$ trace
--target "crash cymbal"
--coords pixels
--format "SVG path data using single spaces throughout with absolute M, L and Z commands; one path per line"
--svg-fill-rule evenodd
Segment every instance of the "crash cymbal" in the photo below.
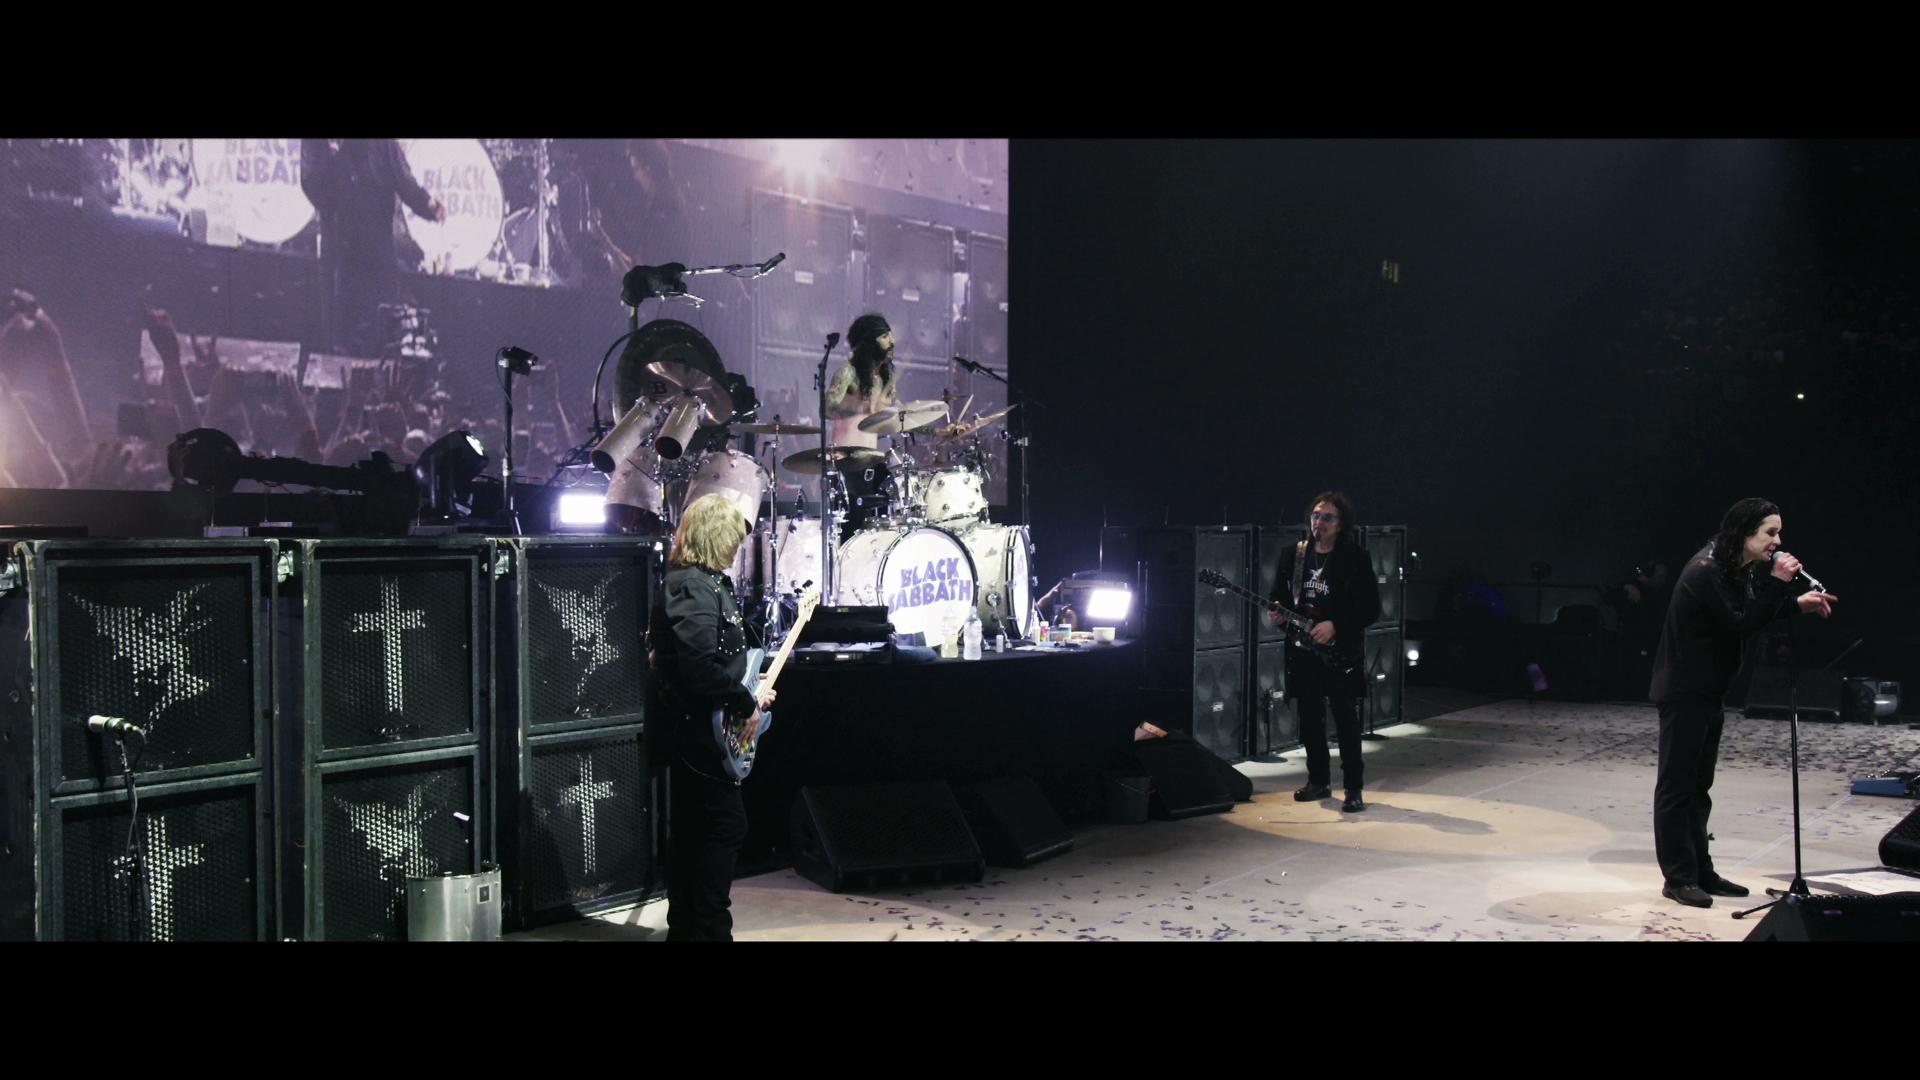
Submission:
M 732 431 L 757 434 L 802 435 L 819 435 L 822 429 L 816 426 L 782 423 L 765 423 L 761 424 L 734 425 Z
M 826 449 L 826 456 L 836 462 L 836 467 L 855 466 L 864 467 L 884 460 L 884 454 L 876 449 L 865 447 L 832 447 Z M 817 475 L 823 472 L 822 451 L 818 448 L 794 453 L 783 460 L 782 467 L 790 472 L 803 475 Z
M 1016 404 L 998 412 L 979 417 L 964 423 L 970 426 L 966 434 L 972 434 L 1003 418 L 1018 406 Z M 934 428 L 930 434 L 939 439 L 945 440 L 960 437 L 956 432 L 963 425 L 955 424 Z
M 658 319 L 643 326 L 625 346 L 616 373 L 617 406 L 623 409 L 642 399 L 659 403 L 687 393 L 699 399 L 705 409 L 704 423 L 721 423 L 734 414 L 735 404 L 726 384 L 726 371 L 716 350 L 704 335 L 694 327 L 676 320 Z
M 946 402 L 939 400 L 925 400 L 903 403 L 893 408 L 880 410 L 859 423 L 859 431 L 877 434 L 892 434 L 918 430 L 946 418 L 948 407 Z

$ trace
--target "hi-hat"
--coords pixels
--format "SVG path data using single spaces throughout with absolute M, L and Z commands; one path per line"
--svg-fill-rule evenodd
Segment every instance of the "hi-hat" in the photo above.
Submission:
M 675 320 L 657 319 L 640 328 L 623 350 L 616 373 L 617 400 L 623 409 L 642 399 L 660 404 L 684 394 L 695 396 L 705 408 L 704 423 L 721 424 L 734 414 L 735 405 L 726 384 L 726 372 L 717 351 L 699 329 Z
M 822 429 L 816 426 L 785 423 L 763 423 L 759 424 L 733 425 L 732 431 L 755 434 L 804 435 L 819 435 Z
M 863 432 L 878 434 L 893 434 L 918 430 L 946 418 L 948 407 L 946 402 L 939 400 L 924 400 L 904 403 L 896 407 L 881 410 L 861 421 L 858 427 Z
M 853 465 L 862 467 L 883 461 L 885 455 L 872 447 L 828 447 L 825 454 L 839 466 Z M 782 467 L 790 472 L 803 475 L 817 475 L 823 472 L 822 451 L 817 448 L 799 452 L 789 456 L 782 461 Z

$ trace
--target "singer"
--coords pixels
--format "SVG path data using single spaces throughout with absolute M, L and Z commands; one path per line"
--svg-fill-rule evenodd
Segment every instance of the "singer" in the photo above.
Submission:
M 1742 897 L 1750 890 L 1718 876 L 1707 851 L 1710 798 L 1724 718 L 1724 698 L 1741 667 L 1744 643 L 1769 622 L 1799 612 L 1829 617 L 1837 597 L 1813 587 L 1794 595 L 1790 586 L 1801 570 L 1799 559 L 1779 549 L 1783 524 L 1778 507 L 1765 499 L 1747 498 L 1735 503 L 1724 515 L 1717 534 L 1683 569 L 1668 606 L 1649 693 L 1659 712 L 1658 772 L 1654 796 L 1655 853 L 1664 877 L 1663 896 L 1688 906 L 1711 907 L 1713 896 Z

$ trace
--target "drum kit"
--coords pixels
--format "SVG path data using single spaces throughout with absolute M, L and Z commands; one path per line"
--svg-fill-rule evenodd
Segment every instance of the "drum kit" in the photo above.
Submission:
M 864 418 L 858 429 L 888 442 L 887 447 L 815 447 L 781 455 L 783 437 L 819 437 L 820 427 L 774 420 L 763 424 L 735 410 L 718 356 L 697 329 L 671 320 L 656 320 L 639 329 L 620 358 L 616 392 L 632 405 L 592 454 L 596 467 L 610 474 L 607 519 L 622 531 L 665 536 L 687 506 L 704 495 L 719 495 L 753 524 L 731 572 L 743 601 L 777 634 L 805 585 L 822 583 L 822 556 L 834 559 L 834 605 L 886 606 L 897 631 L 923 634 L 930 646 L 955 642 L 971 612 L 978 614 L 986 633 L 1024 639 L 1033 628 L 1031 545 L 1026 527 L 992 522 L 985 492 L 990 460 L 979 432 L 1005 419 L 1011 408 L 955 424 L 947 399 L 906 402 Z M 869 471 L 879 479 L 879 510 L 842 538 L 850 507 L 845 476 Z M 808 515 L 803 485 L 775 481 L 782 470 L 794 478 L 830 477 L 825 506 Z

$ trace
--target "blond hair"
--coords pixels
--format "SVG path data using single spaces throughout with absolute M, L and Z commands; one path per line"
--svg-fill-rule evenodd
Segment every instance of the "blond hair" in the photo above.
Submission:
M 699 565 L 722 573 L 730 569 L 736 554 L 748 531 L 748 524 L 739 510 L 720 494 L 708 494 L 700 497 L 687 506 L 674 536 L 669 562 L 676 566 Z

